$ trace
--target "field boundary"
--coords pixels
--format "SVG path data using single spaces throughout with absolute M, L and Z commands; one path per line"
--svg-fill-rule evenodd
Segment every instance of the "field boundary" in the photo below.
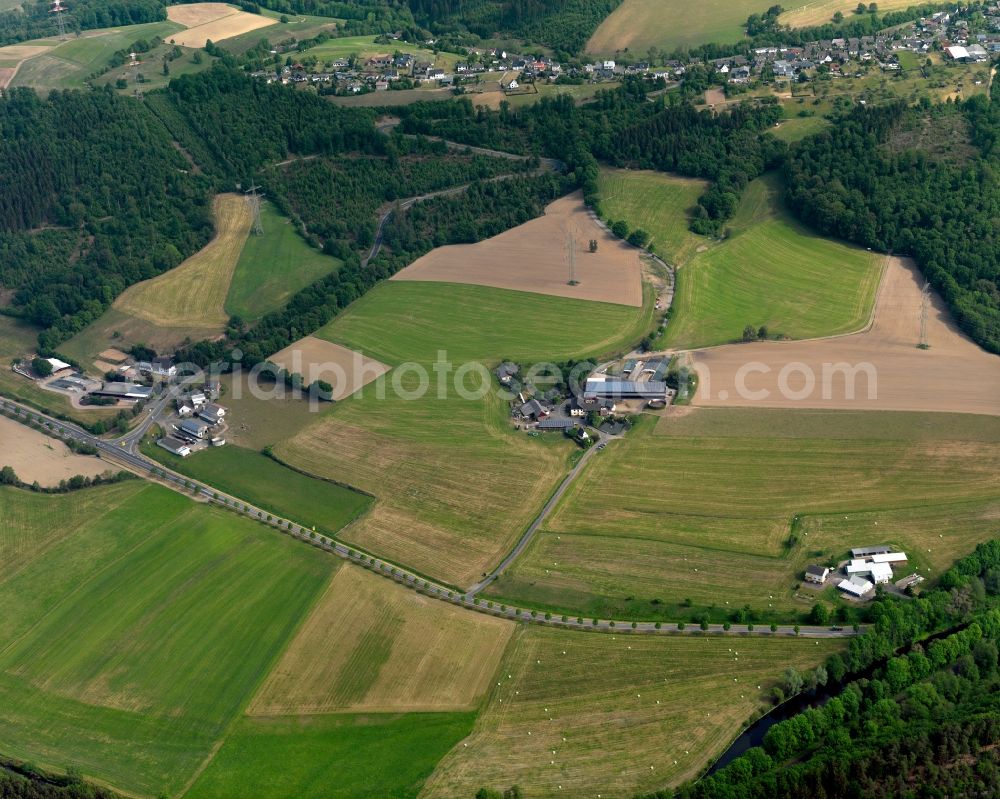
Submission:
M 347 545 L 333 536 L 315 533 L 288 519 L 268 512 L 195 479 L 184 476 L 158 463 L 120 448 L 115 442 L 94 437 L 75 425 L 61 423 L 34 412 L 28 412 L 16 402 L 0 395 L 0 406 L 16 412 L 18 420 L 27 425 L 32 418 L 44 426 L 55 425 L 54 431 L 60 436 L 89 442 L 142 476 L 163 479 L 168 487 L 193 499 L 215 504 L 259 522 L 269 527 L 377 573 L 423 595 L 492 616 L 547 626 L 589 632 L 624 632 L 655 635 L 685 634 L 756 635 L 822 638 L 854 637 L 863 630 L 832 630 L 827 627 L 781 625 L 776 631 L 746 628 L 725 630 L 722 625 L 708 625 L 708 629 L 681 627 L 674 623 L 604 619 L 593 619 L 588 626 L 581 618 L 577 621 L 538 617 L 538 612 L 504 605 L 497 607 L 494 601 L 480 598 L 439 581 L 424 578 L 413 570 L 368 553 L 359 547 Z

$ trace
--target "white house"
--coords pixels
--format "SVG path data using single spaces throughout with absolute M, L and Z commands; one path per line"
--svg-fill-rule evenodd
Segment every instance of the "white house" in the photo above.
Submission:
M 805 571 L 805 579 L 806 581 L 818 584 L 823 584 L 827 578 L 830 572 L 830 568 L 813 565 L 809 565 Z

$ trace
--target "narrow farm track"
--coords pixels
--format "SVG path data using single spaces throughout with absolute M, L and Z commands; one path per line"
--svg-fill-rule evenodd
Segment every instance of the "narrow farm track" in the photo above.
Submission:
M 236 497 L 219 491 L 209 484 L 189 478 L 146 458 L 137 450 L 137 443 L 169 399 L 168 392 L 153 405 L 142 424 L 125 436 L 111 440 L 98 438 L 75 424 L 59 420 L 0 395 L 0 410 L 23 424 L 37 426 L 45 432 L 63 440 L 72 439 L 96 447 L 102 458 L 125 467 L 140 476 L 160 483 L 180 493 L 233 511 L 365 568 L 423 595 L 488 615 L 546 626 L 580 631 L 627 632 L 662 635 L 673 634 L 693 635 L 704 634 L 775 637 L 834 638 L 852 637 L 859 634 L 852 629 L 832 629 L 827 627 L 782 625 L 773 630 L 734 625 L 728 631 L 718 624 L 708 625 L 706 629 L 683 627 L 673 623 L 636 622 L 610 619 L 556 618 L 533 611 L 500 605 L 480 599 L 471 591 L 465 591 L 431 580 L 404 567 L 310 530 L 289 519 L 277 517 Z M 521 550 L 516 547 L 502 565 L 505 569 Z M 558 498 L 558 493 L 542 512 L 538 524 Z M 570 482 L 568 477 L 562 485 L 563 490 Z

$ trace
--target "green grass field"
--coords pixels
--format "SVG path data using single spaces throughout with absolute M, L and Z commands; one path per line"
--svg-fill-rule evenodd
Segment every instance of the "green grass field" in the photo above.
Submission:
M 455 64 L 462 58 L 454 53 L 441 52 L 435 55 L 433 51 L 398 40 L 388 44 L 379 44 L 375 42 L 375 36 L 350 36 L 331 39 L 323 43 L 304 51 L 306 55 L 316 57 L 322 64 L 339 58 L 347 58 L 354 56 L 364 61 L 376 55 L 392 54 L 397 51 L 412 54 L 419 60 L 432 63 L 447 70 L 453 69 Z
M 641 636 L 579 633 L 532 627 L 520 631 L 470 737 L 443 759 L 421 795 L 430 799 L 471 798 L 482 785 L 501 791 L 518 783 L 528 799 L 565 795 L 629 797 L 692 778 L 725 748 L 762 701 L 786 667 L 812 669 L 844 644 L 837 641 Z
M 441 714 L 296 716 L 272 718 L 244 718 L 239 721 L 207 769 L 185 795 L 185 799 L 227 799 L 240 790 L 237 786 L 251 786 L 256 799 L 369 799 L 414 799 L 437 762 L 471 730 L 476 714 L 470 713 Z
M 708 184 L 704 181 L 648 171 L 634 171 L 605 168 L 601 171 L 599 181 L 600 200 L 603 214 L 609 220 L 625 220 L 631 229 L 642 228 L 648 232 L 657 253 L 673 265 L 681 265 L 690 260 L 699 246 L 709 244 L 708 240 L 692 233 L 688 229 L 691 209 L 697 204 L 697 199 L 708 189 Z
M 297 232 L 291 222 L 283 216 L 269 203 L 264 202 L 261 209 L 262 236 L 250 235 L 245 243 L 230 284 L 225 303 L 226 314 L 242 316 L 246 321 L 251 321 L 283 306 L 293 294 L 340 267 L 343 262 L 309 246 Z
M 143 444 L 144 453 L 173 469 L 273 513 L 284 516 L 300 524 L 332 535 L 365 512 L 372 501 L 369 497 L 339 485 L 302 474 L 282 465 L 260 453 L 234 446 L 213 447 L 186 458 L 177 457 L 149 441 Z
M 0 752 L 59 772 L 68 768 L 136 795 L 174 795 L 184 786 L 245 706 L 328 580 L 335 563 L 320 553 L 233 514 L 196 503 L 158 486 L 134 482 L 46 498 L 43 506 L 33 494 L 7 488 L 0 491 L 0 548 L 7 549 L 12 541 L 46 540 L 46 549 L 0 575 Z
M 512 429 L 508 405 L 493 392 L 481 399 L 461 399 L 446 379 L 445 396 L 439 400 L 433 360 L 443 350 L 453 369 L 471 361 L 491 366 L 506 358 L 528 361 L 570 358 L 624 351 L 640 339 L 651 322 L 651 303 L 641 309 L 489 288 L 441 283 L 388 282 L 377 286 L 316 335 L 353 348 L 388 365 L 423 364 L 434 383 L 430 393 L 412 401 L 392 390 L 393 381 L 406 390 L 414 390 L 420 381 L 414 370 L 398 369 L 387 375 L 385 399 L 379 399 L 374 385 L 366 388 L 364 397 L 340 402 L 328 416 L 274 448 L 284 461 L 374 493 L 379 499 L 367 517 L 344 532 L 346 539 L 429 574 L 456 583 L 468 583 L 504 554 L 541 506 L 566 469 L 572 447 L 559 435 L 532 439 Z M 470 390 L 481 384 L 472 375 L 465 383 Z
M 43 90 L 52 89 L 81 88 L 91 74 L 107 65 L 115 52 L 126 48 L 138 40 L 158 37 L 169 39 L 170 34 L 183 29 L 181 25 L 168 21 L 89 31 L 76 38 L 60 43 L 47 52 L 30 59 L 23 64 L 11 85 L 18 86 L 28 86 Z M 149 66 L 139 71 L 151 78 L 162 69 L 160 61 L 155 52 L 142 56 Z M 114 74 L 112 80 L 123 70 L 112 70 L 108 75 Z M 205 66 L 209 65 L 210 59 L 205 59 Z M 41 43 L 53 40 L 40 40 Z
M 770 176 L 751 182 L 729 227 L 730 237 L 719 245 L 697 255 L 678 272 L 674 312 L 664 338 L 668 347 L 693 348 L 738 341 L 746 324 L 767 327 L 771 337 L 807 338 L 849 332 L 862 328 L 869 319 L 881 273 L 880 258 L 862 249 L 826 239 L 812 233 L 792 219 L 780 205 L 780 187 L 776 177 Z
M 707 43 L 729 44 L 737 42 L 744 37 L 744 26 L 750 14 L 766 12 L 767 2 L 760 0 L 702 0 L 692 3 L 681 0 L 626 0 L 599 26 L 588 43 L 586 52 L 598 55 L 612 55 L 621 51 L 627 51 L 636 58 L 645 57 L 649 48 L 654 47 L 669 52 L 679 47 L 692 47 Z
M 841 418 L 831 412 L 698 410 L 686 416 L 644 421 L 624 442 L 613 443 L 592 462 L 572 486 L 528 551 L 490 591 L 493 596 L 591 615 L 679 618 L 707 611 L 721 621 L 727 613 L 748 603 L 764 618 L 785 618 L 808 610 L 812 601 L 795 596 L 803 567 L 814 560 L 835 564 L 851 547 L 888 541 L 911 554 L 910 566 L 939 570 L 995 532 L 1000 500 L 998 421 L 994 417 L 893 413 L 851 413 Z

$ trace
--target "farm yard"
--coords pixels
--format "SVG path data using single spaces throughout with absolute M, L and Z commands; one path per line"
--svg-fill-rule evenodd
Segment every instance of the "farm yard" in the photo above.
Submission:
M 281 716 L 349 712 L 379 713 L 461 711 L 477 709 L 516 625 L 512 622 L 472 612 L 425 597 L 360 568 L 342 567 L 249 707 L 249 716 Z
M 0 467 L 10 466 L 21 480 L 29 484 L 36 482 L 45 487 L 57 486 L 62 481 L 77 475 L 93 477 L 115 470 L 110 464 L 95 457 L 75 454 L 62 441 L 49 437 L 18 422 L 0 415 L 0 439 L 2 446 L 0 453 Z
M 641 171 L 605 168 L 600 172 L 599 185 L 601 209 L 606 219 L 626 221 L 631 229 L 641 228 L 651 235 L 651 244 L 659 255 L 674 265 L 682 265 L 692 258 L 699 247 L 708 247 L 708 240 L 689 231 L 690 211 L 696 206 L 698 198 L 707 191 L 709 184 L 705 181 L 646 170 Z
M 308 245 L 298 233 L 293 223 L 277 211 L 271 203 L 261 203 L 261 223 L 263 235 L 250 235 L 246 239 L 232 275 L 224 305 L 226 315 L 238 315 L 247 321 L 257 319 L 268 313 L 284 306 L 292 295 L 321 278 L 339 269 L 343 262 Z
M 702 347 L 738 341 L 746 325 L 765 326 L 771 336 L 805 338 L 858 331 L 868 323 L 885 258 L 814 234 L 793 220 L 780 205 L 778 185 L 773 175 L 751 182 L 732 221 L 726 241 L 698 254 L 678 272 L 674 314 L 666 332 L 666 346 L 682 348 Z
M 585 634 L 531 627 L 519 630 L 470 737 L 443 759 L 420 794 L 423 799 L 472 796 L 481 785 L 500 790 L 519 784 L 528 798 L 553 796 L 592 797 L 598 785 L 603 796 L 626 797 L 691 778 L 723 750 L 751 714 L 760 708 L 777 675 L 775 664 L 805 670 L 816 666 L 843 645 L 835 641 L 683 637 L 655 638 L 625 635 Z
M 216 235 L 210 243 L 182 264 L 152 279 L 133 285 L 115 300 L 114 307 L 124 313 L 162 327 L 184 327 L 195 340 L 222 332 L 228 318 L 224 306 L 234 273 L 252 224 L 252 215 L 247 201 L 241 195 L 221 194 L 214 199 L 213 207 Z
M 894 544 L 913 552 L 917 564 L 938 570 L 988 536 L 1000 507 L 996 419 L 945 415 L 933 423 L 923 414 L 852 414 L 842 421 L 830 413 L 802 420 L 802 411 L 695 411 L 642 422 L 626 440 L 609 445 L 569 489 L 526 554 L 487 592 L 493 596 L 586 615 L 678 618 L 706 612 L 721 621 L 730 612 L 748 604 L 768 620 L 808 611 L 812 603 L 795 599 L 794 588 L 811 557 L 837 558 L 860 537 L 875 534 L 871 521 L 884 520 L 879 538 L 891 537 Z M 944 530 L 941 522 L 922 528 L 921 514 L 944 520 L 952 512 L 956 522 Z M 814 523 L 841 535 L 804 536 Z M 796 431 L 796 437 L 772 437 L 773 429 Z M 863 437 L 844 433 L 852 425 L 871 434 Z M 861 519 L 869 520 L 862 532 L 850 533 Z M 842 526 L 830 528 L 839 513 Z M 894 518 L 910 520 L 897 528 Z
M 531 439 L 510 429 L 508 406 L 492 391 L 484 399 L 461 399 L 453 389 L 439 400 L 435 386 L 421 398 L 409 399 L 393 388 L 383 400 L 367 391 L 362 399 L 349 399 L 292 439 L 275 445 L 275 453 L 295 467 L 366 490 L 378 497 L 370 513 L 342 533 L 345 540 L 407 564 L 424 573 L 457 584 L 469 584 L 507 551 L 566 471 L 571 445 L 561 438 Z M 430 370 L 440 349 L 454 366 L 475 361 L 493 366 L 505 358 L 519 359 L 583 357 L 626 348 L 643 336 L 651 321 L 651 303 L 641 309 L 476 286 L 391 280 L 376 287 L 316 334 L 392 366 L 412 361 Z M 412 370 L 395 370 L 390 381 L 405 392 L 419 388 L 419 379 Z M 478 385 L 475 373 L 466 381 L 470 391 Z
M 333 399 L 340 402 L 389 371 L 389 367 L 360 353 L 314 336 L 307 336 L 271 356 L 267 360 L 293 374 L 302 374 L 306 385 L 318 380 L 325 380 L 333 386 Z
M 34 557 L 0 573 L 0 600 L 5 610 L 0 622 L 0 716 L 5 756 L 26 759 L 48 769 L 73 768 L 130 794 L 177 794 L 237 717 L 327 582 L 332 562 L 324 555 L 222 510 L 206 508 L 158 486 L 131 482 L 45 498 L 41 514 L 37 495 L 15 489 L 0 490 L 5 522 L 0 529 L 0 549 L 22 546 L 25 540 L 48 542 Z
M 584 205 L 580 193 L 575 193 L 549 204 L 542 216 L 477 244 L 438 247 L 397 273 L 392 279 L 399 281 L 432 281 L 487 286 L 571 298 L 628 305 L 638 307 L 644 302 L 639 250 L 616 238 L 597 223 Z M 579 285 L 570 285 L 570 246 L 573 252 L 574 276 Z M 591 240 L 597 241 L 597 252 L 589 252 L 588 247 Z
M 182 25 L 185 29 L 170 37 L 172 42 L 184 47 L 203 48 L 208 40 L 218 42 L 265 27 L 276 24 L 277 20 L 256 14 L 246 12 L 224 3 L 194 3 L 167 7 L 167 15 L 171 21 Z
M 765 342 L 721 347 L 693 352 L 693 362 L 702 377 L 692 402 L 703 406 L 811 408 L 958 412 L 976 414 L 1000 415 L 1000 363 L 958 331 L 941 299 L 929 294 L 926 326 L 928 349 L 919 349 L 923 279 L 911 261 L 889 257 L 871 327 L 862 333 L 833 339 L 797 342 Z M 846 377 L 823 365 L 865 366 L 858 374 L 853 397 Z M 737 391 L 737 374 L 748 362 L 760 365 L 746 380 L 747 391 Z M 801 371 L 786 376 L 789 391 L 780 391 L 781 376 L 787 364 L 798 364 Z M 816 381 L 811 391 L 803 372 L 811 373 Z

